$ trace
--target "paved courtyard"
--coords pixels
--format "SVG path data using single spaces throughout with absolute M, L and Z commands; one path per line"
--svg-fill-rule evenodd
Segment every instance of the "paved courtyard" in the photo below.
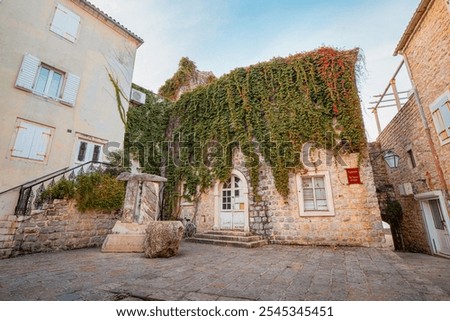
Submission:
M 102 253 L 98 248 L 77 250 L 54 253 L 41 253 L 0 260 L 0 300 L 205 300 L 386 300 L 450 300 L 450 260 L 419 254 L 402 253 L 398 254 L 387 249 L 310 247 L 271 245 L 255 249 L 232 248 L 182 242 L 179 255 L 168 259 L 147 259 L 142 254 Z

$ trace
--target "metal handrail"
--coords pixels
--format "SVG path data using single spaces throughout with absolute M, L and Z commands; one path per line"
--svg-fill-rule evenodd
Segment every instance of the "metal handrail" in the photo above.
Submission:
M 83 167 L 89 164 L 91 164 L 110 165 L 109 163 L 92 161 L 91 161 L 84 163 L 71 168 L 68 168 L 64 171 L 63 171 L 56 173 L 56 172 L 46 175 L 47 178 L 42 180 L 39 178 L 21 185 L 22 187 L 26 188 L 33 187 L 44 182 L 73 171 L 81 167 Z M 29 184 L 33 182 L 35 182 L 34 184 L 28 185 Z M 53 176 L 48 176 L 51 175 Z
M 85 166 L 88 166 L 90 164 L 88 170 L 95 164 L 108 166 L 112 166 L 109 163 L 93 161 L 90 161 L 71 168 L 67 168 L 64 170 L 59 170 L 55 172 L 33 180 L 18 186 L 12 189 L 20 188 L 18 201 L 15 210 L 15 215 L 25 215 L 31 211 L 32 204 L 33 198 L 37 198 L 40 194 L 45 188 L 43 183 L 54 180 L 56 177 L 60 176 L 64 177 L 67 173 L 71 172 L 75 177 L 75 170 L 81 168 L 82 171 Z M 38 190 L 35 196 L 33 192 L 33 187 L 38 185 L 42 185 Z M 37 200 L 35 200 L 35 206 L 37 206 L 36 204 Z

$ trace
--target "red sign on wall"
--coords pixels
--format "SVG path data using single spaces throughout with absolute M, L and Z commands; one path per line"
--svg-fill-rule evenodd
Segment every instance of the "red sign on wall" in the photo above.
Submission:
M 360 168 L 347 168 L 346 170 L 347 174 L 348 184 L 361 184 L 359 169 Z

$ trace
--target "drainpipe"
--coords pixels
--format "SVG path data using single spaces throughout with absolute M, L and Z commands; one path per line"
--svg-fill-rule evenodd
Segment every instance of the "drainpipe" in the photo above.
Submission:
M 408 60 L 405 53 L 401 51 L 399 52 L 403 57 L 408 74 L 412 85 L 412 89 L 414 93 L 415 100 L 418 107 L 422 123 L 425 130 L 426 135 L 428 143 L 430 147 L 436 169 L 438 175 L 439 181 L 442 187 L 442 190 L 445 191 L 445 198 L 448 199 L 448 191 L 443 171 L 439 161 L 439 157 L 436 151 L 432 138 L 429 125 L 425 115 L 423 106 L 416 87 L 412 74 Z

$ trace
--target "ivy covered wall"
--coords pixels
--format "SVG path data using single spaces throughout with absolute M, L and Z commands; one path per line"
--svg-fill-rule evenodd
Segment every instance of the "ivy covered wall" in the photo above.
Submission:
M 272 168 L 276 189 L 285 198 L 289 193 L 289 172 L 303 169 L 301 158 L 302 145 L 310 141 L 317 147 L 332 150 L 336 155 L 344 147 L 347 152 L 361 152 L 365 147 L 365 137 L 356 82 L 359 66 L 358 50 L 339 51 L 332 48 L 323 47 L 314 51 L 293 55 L 286 58 L 277 58 L 244 68 L 238 68 L 221 77 L 182 95 L 176 102 L 170 103 L 154 95 L 147 95 L 150 100 L 144 106 L 129 109 L 126 142 L 130 146 L 150 141 L 161 142 L 144 156 L 139 155 L 146 172 L 165 175 L 169 181 L 166 188 L 166 199 L 175 201 L 180 183 L 185 181 L 187 193 L 194 197 L 209 187 L 217 179 L 224 181 L 229 177 L 232 167 L 232 156 L 234 148 L 239 148 L 245 156 L 246 167 L 250 170 L 250 188 L 258 186 L 260 162 L 264 162 Z M 195 64 L 183 58 L 179 65 L 180 69 L 158 92 L 173 101 L 177 84 L 184 87 L 186 80 L 194 77 L 188 73 L 197 71 Z M 170 200 L 165 209 L 169 212 L 173 210 L 174 204 Z M 149 162 L 148 153 L 155 155 Z

